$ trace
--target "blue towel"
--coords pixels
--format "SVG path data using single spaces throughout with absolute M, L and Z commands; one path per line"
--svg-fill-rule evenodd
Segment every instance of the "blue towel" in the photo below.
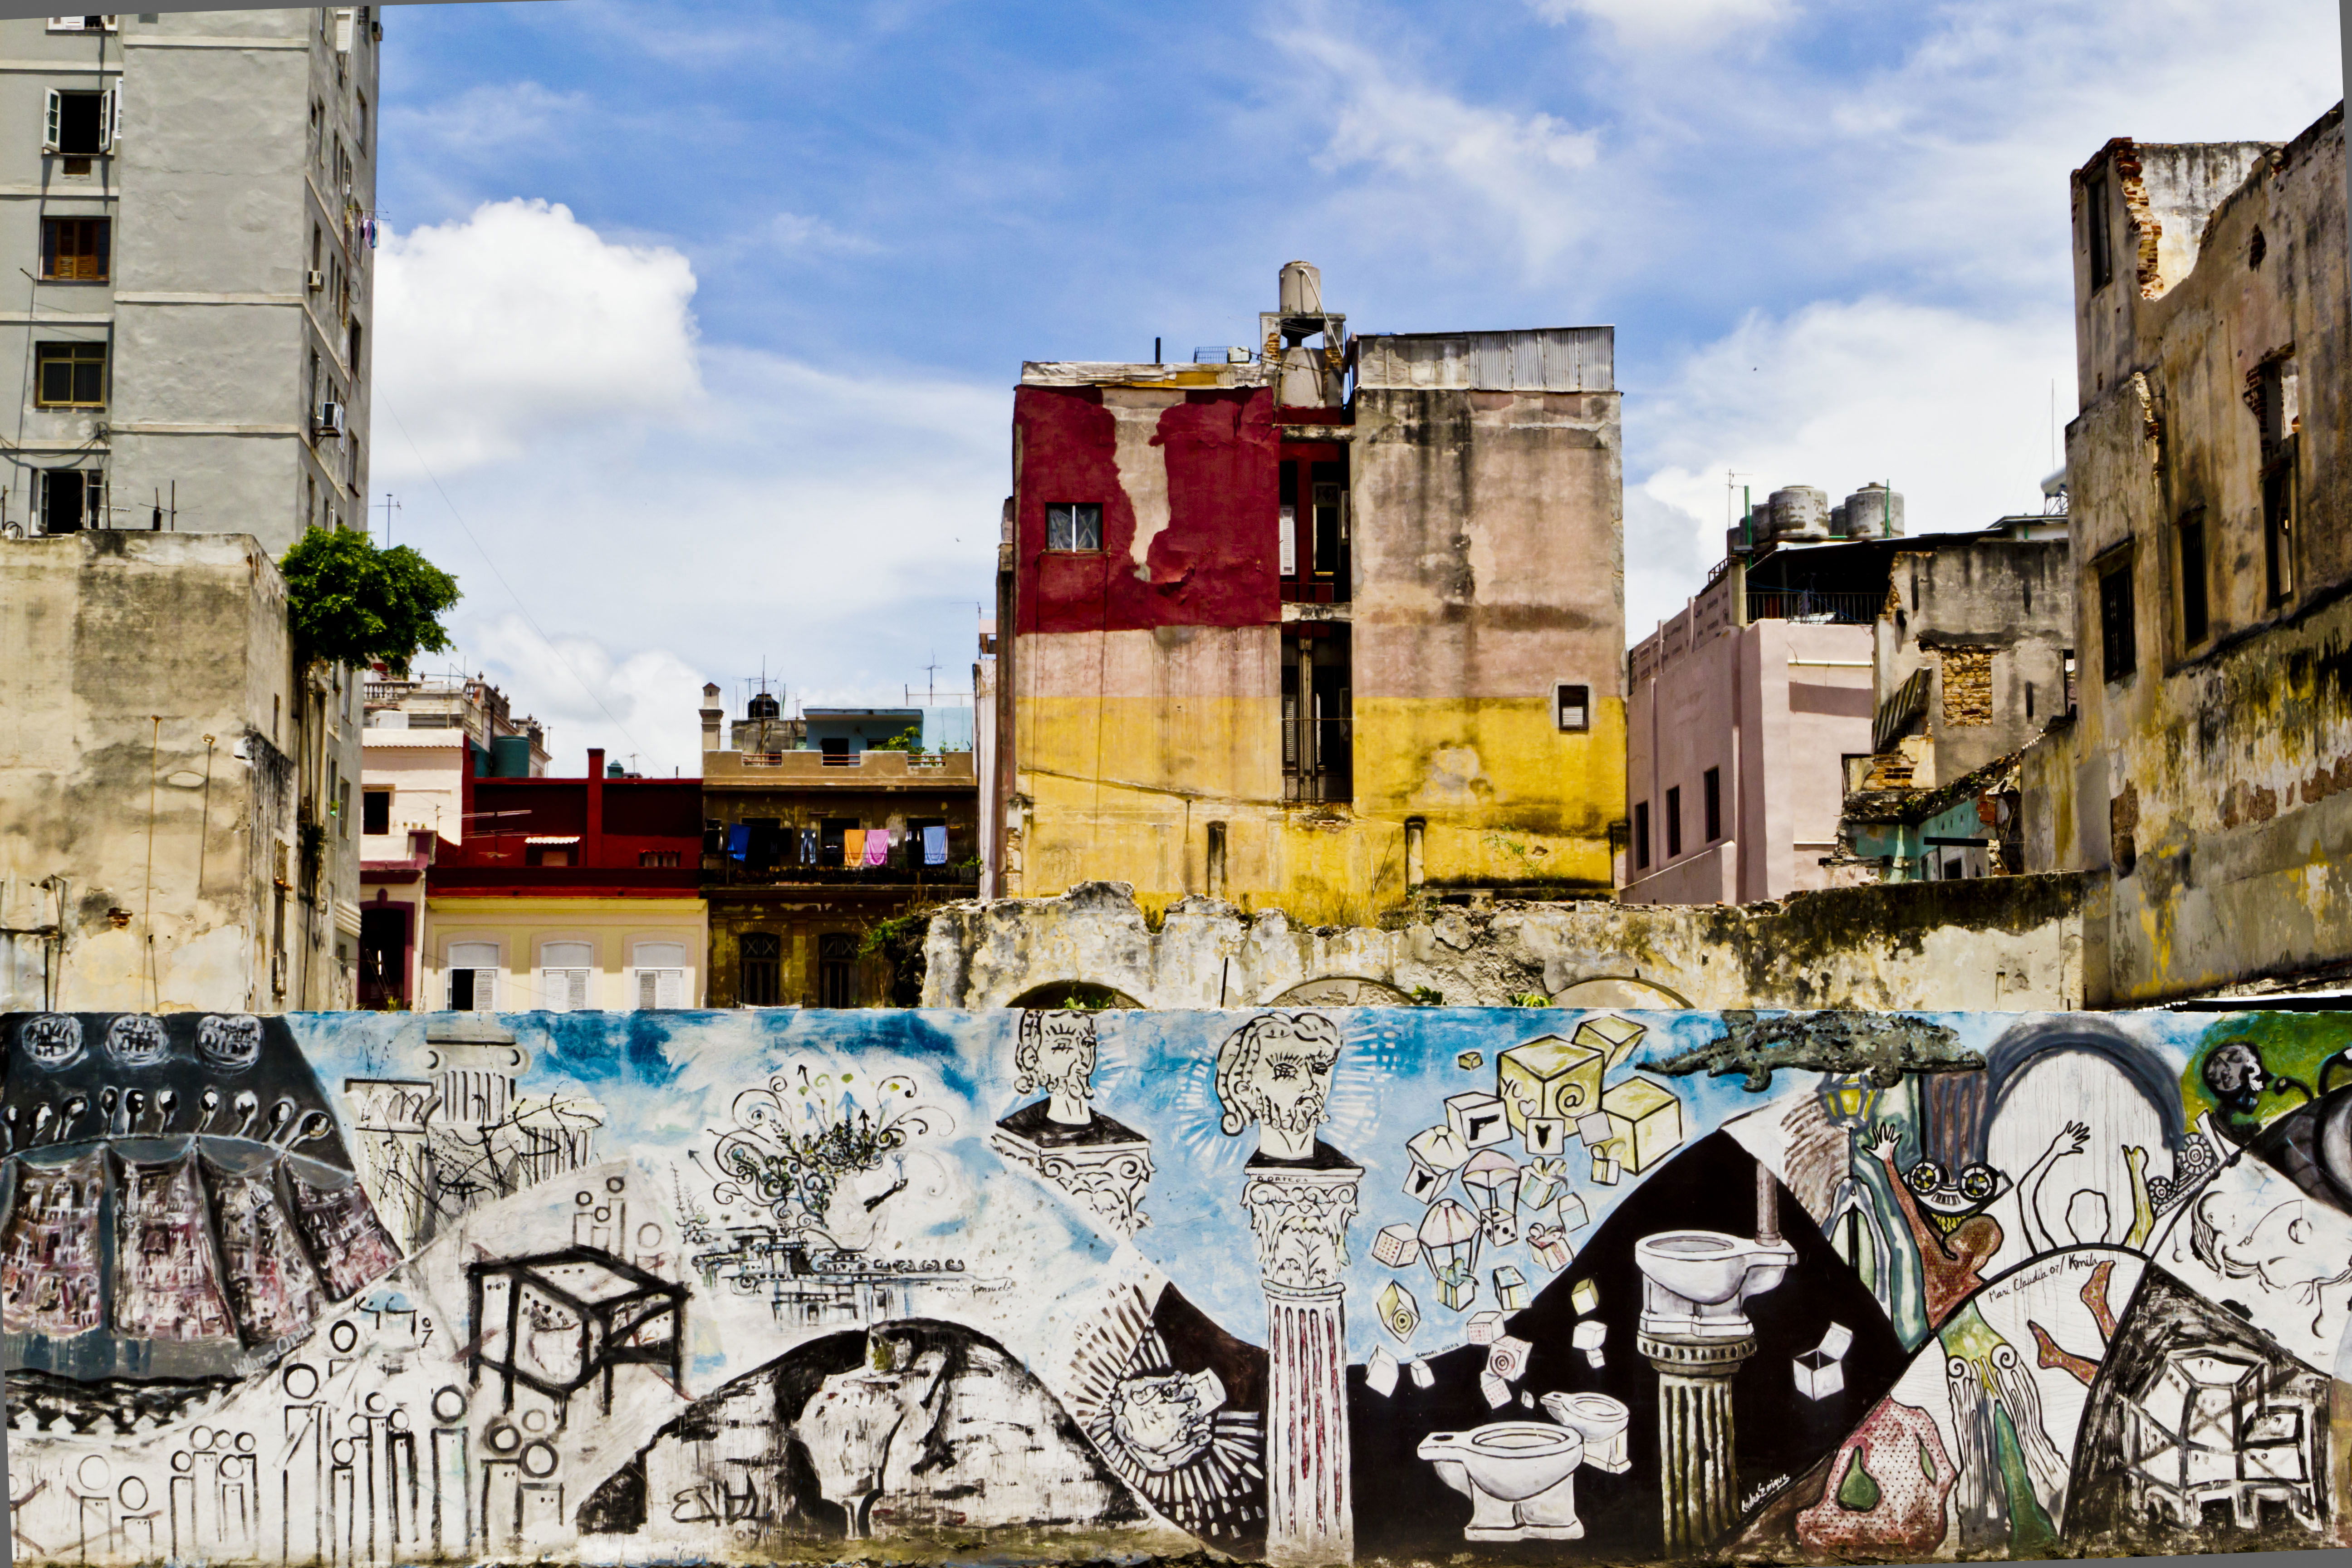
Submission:
M 943 825 L 930 825 L 923 828 L 923 859 L 925 865 L 939 866 L 946 864 L 948 852 L 947 829 Z
M 728 855 L 738 861 L 747 859 L 750 842 L 751 831 L 748 826 L 739 824 L 730 827 L 728 831 Z

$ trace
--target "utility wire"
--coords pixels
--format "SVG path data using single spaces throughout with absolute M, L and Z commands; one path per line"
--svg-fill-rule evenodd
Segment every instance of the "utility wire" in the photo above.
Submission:
M 650 750 L 638 742 L 536 621 L 518 594 L 454 504 L 395 411 L 380 395 L 373 395 L 373 404 L 389 415 L 448 511 L 509 596 L 519 613 L 536 636 L 621 733 L 641 753 Z

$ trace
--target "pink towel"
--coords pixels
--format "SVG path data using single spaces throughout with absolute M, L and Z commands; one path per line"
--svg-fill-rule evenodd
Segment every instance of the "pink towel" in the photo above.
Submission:
M 870 867 L 879 867 L 885 865 L 891 840 L 891 835 L 885 829 L 874 829 L 866 831 L 864 850 L 864 864 Z

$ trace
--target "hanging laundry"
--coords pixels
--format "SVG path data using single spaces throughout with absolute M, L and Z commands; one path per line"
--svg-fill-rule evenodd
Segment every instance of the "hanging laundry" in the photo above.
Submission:
M 800 832 L 800 860 L 802 864 L 814 866 L 819 858 L 819 834 L 814 827 L 804 827 Z
M 738 861 L 745 860 L 748 857 L 751 831 L 748 826 L 738 824 L 729 827 L 727 837 L 727 852 L 730 858 Z
M 887 829 L 868 830 L 866 838 L 865 864 L 869 867 L 880 867 L 886 863 L 890 845 L 890 835 Z
M 843 858 L 842 864 L 845 867 L 857 867 L 864 863 L 866 835 L 864 829 L 852 828 L 843 831 Z
M 941 866 L 947 862 L 947 827 L 937 824 L 925 826 L 923 830 L 923 864 L 929 866 Z

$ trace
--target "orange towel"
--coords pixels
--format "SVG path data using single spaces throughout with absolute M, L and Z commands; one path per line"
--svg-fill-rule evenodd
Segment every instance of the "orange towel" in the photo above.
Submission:
M 866 831 L 861 829 L 845 829 L 843 838 L 843 866 L 855 868 L 863 863 Z

